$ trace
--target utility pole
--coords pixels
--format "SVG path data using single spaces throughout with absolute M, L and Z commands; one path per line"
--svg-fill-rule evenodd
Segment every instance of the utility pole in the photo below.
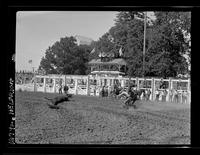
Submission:
M 145 77 L 145 52 L 146 40 L 145 42 L 146 36 L 146 24 L 147 12 L 145 12 L 144 15 L 144 36 L 143 49 L 143 77 Z

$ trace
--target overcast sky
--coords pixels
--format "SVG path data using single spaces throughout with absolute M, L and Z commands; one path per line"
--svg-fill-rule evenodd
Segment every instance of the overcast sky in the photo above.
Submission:
M 91 11 L 93 12 L 85 11 L 65 11 L 61 12 L 43 11 L 32 12 L 30 11 L 21 11 L 17 12 L 16 35 L 16 71 L 23 70 L 32 70 L 32 66 L 37 69 L 39 65 L 41 58 L 45 55 L 45 51 L 48 47 L 53 45 L 57 41 L 59 41 L 61 37 L 70 36 L 80 35 L 91 38 L 96 41 L 114 25 L 114 20 L 116 16 L 117 12 L 109 11 Z M 32 59 L 32 65 L 27 62 Z

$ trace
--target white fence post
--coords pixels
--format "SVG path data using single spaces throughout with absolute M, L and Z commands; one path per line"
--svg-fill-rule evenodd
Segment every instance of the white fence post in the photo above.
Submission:
M 125 79 L 122 79 L 121 82 L 121 86 L 124 87 L 125 85 Z
M 136 81 L 137 89 L 139 89 L 139 79 L 140 78 L 136 77 Z
M 66 84 L 66 75 L 64 75 L 64 87 Z
M 152 93 L 151 100 L 154 101 L 155 88 L 154 85 L 154 78 L 152 78 L 151 85 L 152 89 Z
M 37 88 L 36 81 L 37 83 L 36 79 L 36 75 L 34 78 L 34 92 L 37 92 Z
M 89 83 L 90 79 L 89 74 L 87 77 L 87 81 L 86 85 L 87 95 L 90 96 L 90 81 Z
M 188 99 L 187 100 L 190 105 L 191 102 L 191 86 L 190 88 L 191 84 L 190 77 L 188 80 Z
M 73 79 L 75 80 L 75 95 L 79 94 L 78 93 L 78 79 L 77 78 Z
M 172 80 L 173 79 L 169 78 L 169 89 L 172 90 Z
M 44 87 L 44 91 L 46 94 L 46 77 L 42 78 L 44 79 L 43 83 Z
M 53 88 L 55 94 L 56 92 L 56 78 L 54 76 L 53 81 Z

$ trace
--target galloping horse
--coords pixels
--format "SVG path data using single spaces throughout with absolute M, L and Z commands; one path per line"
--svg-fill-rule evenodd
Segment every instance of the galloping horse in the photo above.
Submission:
M 135 109 L 136 107 L 135 102 L 138 100 L 140 100 L 140 98 L 143 92 L 144 95 L 145 91 L 146 90 L 141 89 L 139 90 L 131 90 L 129 94 L 130 94 L 129 98 L 124 102 L 124 106 L 122 107 L 128 108 L 128 106 L 134 106 Z

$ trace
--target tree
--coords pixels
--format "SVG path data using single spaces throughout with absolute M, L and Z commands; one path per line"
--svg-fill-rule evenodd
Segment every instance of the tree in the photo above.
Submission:
M 182 74 L 184 74 L 188 72 L 188 65 L 186 61 L 186 58 L 183 56 L 186 52 L 188 47 L 188 43 L 185 38 L 184 34 L 185 30 L 183 25 L 185 25 L 182 16 L 186 12 L 155 12 L 156 19 L 154 23 L 153 28 L 152 39 L 155 43 L 151 44 L 151 49 L 149 49 L 150 53 L 152 53 L 151 57 L 153 57 L 147 62 L 149 69 L 150 67 L 149 73 L 150 73 L 156 76 L 164 76 L 162 77 L 176 76 L 181 73 Z M 189 30 L 188 33 L 190 33 Z
M 127 60 L 128 64 L 129 71 L 128 69 L 128 74 L 132 76 L 142 76 L 142 61 L 143 41 L 143 35 L 144 27 L 143 16 L 144 16 L 143 12 L 140 12 L 133 11 L 129 12 L 120 12 L 117 16 L 116 22 L 115 26 L 110 29 L 109 32 L 114 39 L 113 39 L 115 43 L 123 47 L 124 55 L 124 56 Z
M 186 36 L 190 34 L 190 13 L 186 12 L 155 12 L 156 20 L 154 21 L 147 17 L 146 45 L 145 58 L 145 76 L 159 76 L 166 77 L 175 76 L 181 73 L 186 74 L 188 65 L 186 59 L 183 55 L 189 53 L 190 49 L 189 44 L 190 39 L 186 39 Z M 117 17 L 115 26 L 110 29 L 109 33 L 112 37 L 115 44 L 122 45 L 124 48 L 124 52 L 127 58 L 129 70 L 129 75 L 134 76 L 142 76 L 143 41 L 144 29 L 144 12 L 139 12 L 132 11 L 128 12 L 119 12 Z
M 118 53 L 118 51 L 120 47 L 118 46 L 117 45 L 117 44 L 113 42 L 113 39 L 111 35 L 108 32 L 106 33 L 101 37 L 100 37 L 98 41 L 93 42 L 91 46 L 94 50 L 95 48 L 95 52 L 90 54 L 89 56 L 89 60 L 93 59 L 97 59 L 99 55 L 99 53 L 103 52 L 104 53 L 114 53 L 116 56 Z
M 91 49 L 90 46 L 84 45 L 80 45 L 79 47 L 76 43 L 76 39 L 73 37 L 64 37 L 66 38 L 61 38 L 60 41 L 55 42 L 53 45 L 46 50 L 45 55 L 41 60 L 39 68 L 40 70 L 44 70 L 47 74 L 85 74 L 86 68 L 87 68 L 86 64 L 88 60 L 88 55 Z
M 143 39 L 144 31 L 144 12 L 136 11 L 122 11 L 117 14 L 115 26 L 111 27 L 109 31 L 104 34 L 98 41 L 93 41 L 90 46 L 84 45 L 77 46 L 75 38 L 69 37 L 62 38 L 46 50 L 45 57 L 42 58 L 40 65 L 40 69 L 44 69 L 47 74 L 86 74 L 90 72 L 87 68 L 87 63 L 92 59 L 97 58 L 100 52 L 108 53 L 113 52 L 116 56 L 119 52 L 119 48 L 123 47 L 123 52 L 128 64 L 128 74 L 132 76 L 143 76 L 143 45 L 144 37 Z M 188 64 L 185 55 L 188 56 L 189 62 L 190 63 L 191 52 L 190 47 L 191 38 L 190 40 L 191 24 L 191 16 L 190 12 L 154 12 L 156 19 L 147 18 L 146 40 L 145 63 L 145 76 L 174 77 L 180 74 L 184 74 L 188 72 Z M 89 53 L 94 49 L 95 49 L 93 53 Z

